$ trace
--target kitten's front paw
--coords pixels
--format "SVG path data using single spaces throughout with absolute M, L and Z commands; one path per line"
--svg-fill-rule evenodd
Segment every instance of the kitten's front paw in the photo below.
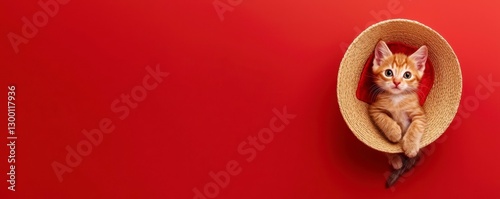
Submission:
M 419 150 L 419 143 L 417 141 L 413 141 L 405 140 L 403 142 L 403 150 L 406 156 L 409 156 L 407 157 L 412 158 L 416 156 Z
M 397 125 L 393 125 L 386 134 L 387 138 L 392 142 L 396 143 L 400 141 L 402 136 L 401 128 Z

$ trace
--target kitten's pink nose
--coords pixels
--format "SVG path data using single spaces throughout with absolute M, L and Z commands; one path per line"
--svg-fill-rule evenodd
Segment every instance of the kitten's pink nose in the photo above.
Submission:
M 398 85 L 402 82 L 398 81 L 393 81 L 393 82 L 396 88 L 397 86 L 398 88 Z

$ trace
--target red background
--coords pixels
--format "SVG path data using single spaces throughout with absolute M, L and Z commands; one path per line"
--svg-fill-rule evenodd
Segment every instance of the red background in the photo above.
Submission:
M 35 0 L 3 1 L 0 6 L 0 84 L 5 105 L 8 84 L 17 84 L 17 176 L 16 192 L 7 191 L 6 175 L 1 175 L 0 198 L 194 198 L 193 188 L 201 189 L 212 180 L 208 172 L 224 170 L 228 161 L 235 160 L 240 163 L 241 173 L 232 177 L 227 187 L 220 189 L 217 198 L 326 198 L 393 197 L 420 198 L 424 197 L 499 198 L 500 161 L 497 154 L 500 135 L 497 128 L 500 94 L 498 85 L 487 97 L 479 99 L 475 89 L 482 85 L 480 79 L 491 75 L 492 81 L 500 81 L 497 50 L 500 43 L 499 4 L 494 1 L 454 1 L 448 3 L 426 0 L 341 1 L 282 1 L 244 0 L 224 14 L 224 21 L 220 20 L 211 0 L 193 1 L 71 1 L 60 8 L 27 44 L 19 44 L 19 53 L 15 53 L 7 36 L 10 31 L 20 35 L 23 15 L 30 19 L 40 8 Z M 421 165 L 392 189 L 384 189 L 385 173 L 390 169 L 384 155 L 369 148 L 355 138 L 342 119 L 336 97 L 336 78 L 344 47 L 356 37 L 356 31 L 386 17 L 373 17 L 382 10 L 394 18 L 416 19 L 438 31 L 453 47 L 460 61 L 463 74 L 463 94 L 458 119 L 426 156 Z M 55 161 L 64 162 L 67 146 L 74 147 L 86 137 L 80 131 L 97 128 L 100 120 L 108 116 L 116 127 L 113 133 L 104 135 L 103 142 L 70 173 L 63 174 L 64 182 L 59 182 L 50 165 Z M 110 104 L 142 81 L 147 74 L 145 67 L 158 65 L 169 74 L 122 122 L 110 108 Z M 250 163 L 244 160 L 249 156 L 238 153 L 238 145 L 268 126 L 275 108 L 281 111 L 285 105 L 295 117 Z M 0 172 L 7 173 L 7 133 L 1 133 Z M 388 2 L 401 4 L 396 12 L 388 12 Z M 3 116 L 2 126 L 6 127 L 7 117 Z M 224 3 L 239 3 L 235 1 L 220 0 Z M 490 92 L 482 87 L 481 94 Z

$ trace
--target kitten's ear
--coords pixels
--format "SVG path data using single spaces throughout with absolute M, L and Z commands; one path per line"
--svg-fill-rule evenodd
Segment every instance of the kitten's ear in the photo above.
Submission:
M 375 48 L 374 54 L 373 67 L 374 72 L 387 57 L 392 56 L 392 53 L 389 48 L 384 41 L 379 41 Z
M 422 76 L 425 69 L 425 65 L 427 60 L 428 54 L 428 48 L 424 45 L 425 46 L 421 46 L 416 52 L 409 56 L 415 63 L 418 70 L 420 76 Z

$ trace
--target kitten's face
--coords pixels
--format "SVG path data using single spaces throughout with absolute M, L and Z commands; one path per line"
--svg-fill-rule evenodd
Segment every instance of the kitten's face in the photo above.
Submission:
M 416 52 L 409 56 L 402 54 L 393 54 L 384 42 L 380 40 L 375 49 L 375 56 L 372 69 L 375 76 L 374 80 L 378 87 L 392 94 L 398 94 L 406 92 L 412 92 L 417 90 L 425 68 L 425 63 L 427 59 L 427 47 L 425 46 L 420 47 Z

